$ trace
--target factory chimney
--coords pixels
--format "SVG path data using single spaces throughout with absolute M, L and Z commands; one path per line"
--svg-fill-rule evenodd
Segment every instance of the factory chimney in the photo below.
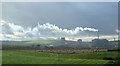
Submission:
M 98 37 L 99 40 L 99 31 L 97 31 Z

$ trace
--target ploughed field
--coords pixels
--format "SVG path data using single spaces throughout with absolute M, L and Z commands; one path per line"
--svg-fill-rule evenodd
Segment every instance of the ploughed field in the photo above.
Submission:
M 73 54 L 67 53 L 56 53 L 42 52 L 38 51 L 22 50 L 3 50 L 2 53 L 2 63 L 5 64 L 106 64 L 112 62 L 116 62 L 113 60 L 103 60 L 104 56 L 105 57 L 115 58 L 118 57 L 118 52 L 92 52 L 86 53 L 88 52 L 84 53 L 71 53 Z
M 84 53 L 97 52 L 107 52 L 109 50 L 107 49 L 58 49 L 54 50 L 53 49 L 49 50 L 29 50 L 30 51 L 35 51 L 42 52 L 55 53 L 70 53 L 72 54 L 77 53 Z M 25 51 L 26 51 L 26 50 L 25 49 Z M 27 51 L 28 51 L 28 50 L 27 50 Z

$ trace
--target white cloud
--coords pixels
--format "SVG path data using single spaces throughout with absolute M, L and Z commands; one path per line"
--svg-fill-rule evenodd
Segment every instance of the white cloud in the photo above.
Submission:
M 3 37 L 8 39 L 9 37 L 9 39 L 13 38 L 20 39 L 32 39 L 30 38 L 35 39 L 57 39 L 59 37 L 75 37 L 86 36 L 87 32 L 88 31 L 93 32 L 93 33 L 99 30 L 97 30 L 97 29 L 85 27 L 86 28 L 81 27 L 77 27 L 74 29 L 68 30 L 70 29 L 63 29 L 53 24 L 47 23 L 46 23 L 42 25 L 41 26 L 38 22 L 38 25 L 36 27 L 30 28 L 32 27 L 26 28 L 25 28 L 19 25 L 15 25 L 14 23 L 11 23 L 7 21 L 3 20 L 1 20 L 0 25 L 1 29 L 2 27 L 2 32 L 0 36 L 4 36 Z

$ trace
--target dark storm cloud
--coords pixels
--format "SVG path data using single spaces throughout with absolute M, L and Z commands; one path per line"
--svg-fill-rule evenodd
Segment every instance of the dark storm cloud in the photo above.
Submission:
M 24 26 L 31 26 L 33 27 L 37 25 L 38 23 L 43 24 L 47 22 L 54 24 L 62 28 L 73 29 L 78 26 L 79 27 L 88 27 L 95 28 L 99 29 L 100 33 L 105 35 L 110 34 L 108 35 L 115 34 L 116 34 L 115 30 L 117 29 L 118 21 L 118 9 L 118 4 L 114 2 L 108 3 L 89 3 L 91 2 L 85 3 L 81 2 L 67 3 L 41 3 L 43 2 L 35 3 L 27 3 L 23 2 L 25 3 L 3 3 L 3 10 L 2 8 L 3 14 L 3 19 L 8 20 L 11 22 Z

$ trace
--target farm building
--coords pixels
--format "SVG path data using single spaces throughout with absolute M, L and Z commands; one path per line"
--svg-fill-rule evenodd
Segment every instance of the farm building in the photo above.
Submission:
M 95 47 L 107 47 L 111 44 L 110 43 L 107 39 L 93 39 L 92 42 L 92 46 Z

